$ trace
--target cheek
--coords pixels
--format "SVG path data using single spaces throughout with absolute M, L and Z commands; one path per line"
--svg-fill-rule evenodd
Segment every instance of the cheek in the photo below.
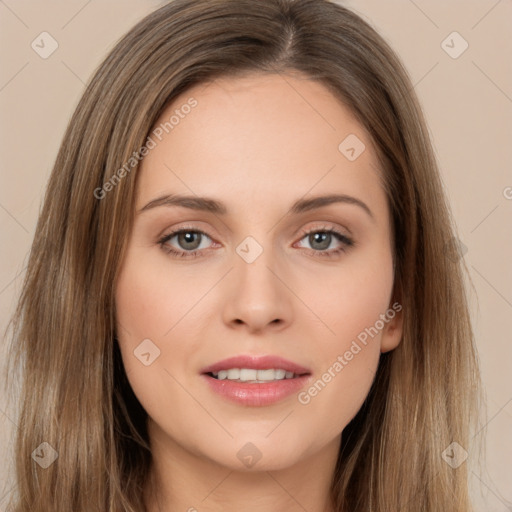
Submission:
M 317 275 L 313 278 L 308 277 L 303 280 L 301 295 L 305 302 L 312 304 L 312 310 L 318 313 L 318 317 L 322 320 L 322 338 L 326 354 L 332 355 L 348 349 L 352 341 L 358 338 L 363 341 L 369 330 L 374 334 L 373 346 L 378 347 L 380 336 L 383 326 L 379 320 L 389 308 L 393 286 L 393 266 L 391 253 L 383 243 L 373 249 L 349 255 L 334 272 L 331 267 L 325 276 Z M 374 327 L 376 323 L 379 336 L 375 335 Z
M 332 436 L 344 428 L 360 409 L 370 389 L 379 362 L 381 337 L 383 328 L 391 316 L 385 314 L 389 310 L 393 281 L 392 259 L 390 252 L 383 250 L 370 252 L 355 259 L 335 273 L 331 273 L 328 279 L 321 279 L 322 289 L 305 286 L 302 295 L 314 305 L 314 311 L 318 311 L 322 322 L 317 328 L 323 333 L 320 337 L 317 332 L 315 358 L 316 380 L 298 396 L 299 403 L 322 424 L 330 426 Z
M 199 347 L 191 326 L 198 321 L 197 315 L 201 314 L 201 308 L 198 303 L 211 285 L 195 276 L 183 266 L 179 266 L 171 273 L 163 255 L 146 256 L 133 247 L 128 254 L 118 279 L 115 296 L 116 310 L 117 336 L 126 374 L 132 388 L 139 401 L 150 416 L 158 417 L 162 412 L 162 405 L 171 403 L 175 406 L 190 411 L 191 401 L 180 389 L 180 384 L 186 381 L 186 371 L 182 361 L 192 362 Z
M 194 275 L 187 276 L 187 270 L 177 269 L 174 275 L 169 275 L 169 267 L 164 265 L 165 257 L 160 256 L 149 258 L 138 257 L 138 252 L 134 251 L 128 257 L 119 278 L 116 290 L 116 310 L 118 325 L 122 334 L 123 330 L 133 340 L 141 341 L 146 338 L 152 338 L 161 340 L 173 329 L 176 324 L 198 300 L 202 294 L 194 284 Z
M 362 349 L 358 354 L 354 354 L 350 362 L 341 354 L 333 353 L 332 361 L 309 387 L 303 390 L 298 396 L 298 406 L 303 411 L 296 414 L 296 418 L 314 418 L 314 421 L 307 421 L 301 422 L 301 428 L 306 429 L 312 435 L 321 431 L 323 439 L 331 439 L 340 434 L 359 411 L 369 393 L 379 361 L 379 350 Z

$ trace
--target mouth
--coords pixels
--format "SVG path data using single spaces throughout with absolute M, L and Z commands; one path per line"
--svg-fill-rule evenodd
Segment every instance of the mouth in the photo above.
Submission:
M 205 368 L 201 371 L 201 375 L 206 381 L 212 391 L 228 401 L 248 406 L 264 406 L 278 402 L 298 391 L 306 385 L 311 378 L 311 373 L 308 369 L 293 362 L 276 356 L 238 356 L 221 361 Z
M 297 374 L 293 372 L 281 368 L 275 369 L 261 369 L 259 370 L 251 368 L 232 368 L 225 370 L 221 370 L 217 372 L 207 372 L 206 375 L 218 380 L 226 380 L 236 382 L 242 382 L 254 384 L 262 384 L 274 381 L 278 381 L 297 378 L 303 375 L 308 375 L 308 373 Z

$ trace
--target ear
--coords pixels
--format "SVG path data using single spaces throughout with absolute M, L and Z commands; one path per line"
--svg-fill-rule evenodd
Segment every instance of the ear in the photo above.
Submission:
M 403 308 L 401 298 L 402 293 L 394 293 L 387 311 L 385 315 L 388 320 L 385 325 L 382 331 L 381 344 L 381 352 L 384 353 L 395 349 L 399 344 L 402 339 L 403 331 Z

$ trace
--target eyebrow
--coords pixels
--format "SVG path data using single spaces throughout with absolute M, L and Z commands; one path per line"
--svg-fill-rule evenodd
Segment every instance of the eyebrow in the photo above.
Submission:
M 167 194 L 152 200 L 139 210 L 138 214 L 157 207 L 167 206 L 165 207 L 179 206 L 193 210 L 200 211 L 204 211 L 220 215 L 228 215 L 228 208 L 222 203 L 211 198 L 195 196 L 189 196 L 174 194 Z M 287 214 L 295 214 L 295 215 L 336 203 L 343 203 L 357 206 L 362 209 L 374 220 L 373 214 L 369 207 L 361 200 L 352 196 L 341 194 L 331 194 L 305 199 L 299 199 L 293 204 Z

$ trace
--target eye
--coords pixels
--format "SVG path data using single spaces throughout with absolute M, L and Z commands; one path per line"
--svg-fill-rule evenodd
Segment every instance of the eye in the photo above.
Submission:
M 333 257 L 338 255 L 354 245 L 354 241 L 342 233 L 332 228 L 324 228 L 322 227 L 309 230 L 303 234 L 302 240 L 306 239 L 312 248 L 312 253 L 314 256 L 327 257 Z M 330 247 L 332 243 L 337 241 L 340 246 L 330 250 L 325 250 Z
M 158 243 L 165 252 L 174 256 L 188 258 L 195 258 L 209 246 L 205 247 L 202 242 L 206 239 L 212 240 L 207 233 L 197 229 L 184 227 L 167 234 L 160 239 Z M 338 255 L 354 245 L 354 241 L 342 233 L 332 228 L 323 227 L 312 229 L 303 233 L 301 240 L 306 239 L 312 248 L 309 251 L 311 255 L 323 257 L 333 257 Z M 327 250 L 334 241 L 341 245 L 333 249 Z M 176 238 L 177 247 L 169 242 Z
M 205 238 L 211 239 L 206 233 L 200 230 L 189 228 L 182 228 L 166 235 L 158 241 L 163 250 L 178 257 L 196 257 L 201 250 L 205 249 L 205 246 L 201 247 L 203 239 Z M 178 245 L 178 248 L 168 243 L 175 237 Z M 181 247 L 184 250 L 180 250 Z

